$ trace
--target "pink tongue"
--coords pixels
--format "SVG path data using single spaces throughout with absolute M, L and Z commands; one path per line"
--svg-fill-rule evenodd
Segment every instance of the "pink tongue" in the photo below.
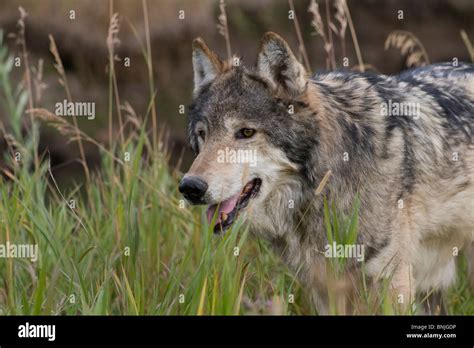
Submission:
M 210 224 L 215 214 L 216 210 L 219 206 L 217 217 L 216 224 L 220 222 L 221 220 L 221 213 L 224 212 L 225 214 L 229 214 L 235 207 L 238 201 L 240 194 L 240 193 L 237 194 L 224 201 L 219 204 L 217 204 L 209 206 L 206 213 L 208 222 Z

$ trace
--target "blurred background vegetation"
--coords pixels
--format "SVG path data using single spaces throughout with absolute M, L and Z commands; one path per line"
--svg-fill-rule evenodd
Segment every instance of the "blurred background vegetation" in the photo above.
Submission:
M 122 101 L 128 101 L 139 116 L 145 114 L 149 103 L 148 71 L 142 52 L 146 34 L 142 2 L 123 0 L 108 1 L 84 0 L 1 0 L 0 5 L 0 27 L 5 34 L 18 32 L 19 5 L 27 12 L 25 32 L 30 65 L 37 66 L 42 60 L 42 98 L 38 106 L 54 111 L 54 104 L 66 98 L 64 88 L 60 85 L 49 48 L 48 34 L 54 37 L 65 68 L 73 99 L 77 101 L 96 101 L 96 118 L 92 120 L 79 120 L 79 126 L 92 137 L 105 144 L 109 143 L 108 122 L 109 75 L 107 71 L 108 55 L 106 42 L 110 20 L 110 12 L 120 14 L 116 66 L 117 86 Z M 179 113 L 179 105 L 187 106 L 191 100 L 192 82 L 191 41 L 199 35 L 222 57 L 226 57 L 226 43 L 218 30 L 219 2 L 215 0 L 156 0 L 147 2 L 152 58 L 156 95 L 158 128 L 163 131 L 171 153 L 170 160 L 174 166 L 183 155 L 182 170 L 186 169 L 193 157 L 186 144 L 185 115 Z M 414 34 L 424 46 L 432 62 L 448 61 L 456 57 L 461 61 L 469 60 L 469 54 L 459 32 L 463 29 L 472 40 L 474 36 L 474 0 L 384 0 L 348 0 L 363 60 L 374 70 L 388 74 L 396 73 L 406 68 L 407 58 L 396 49 L 383 49 L 386 38 L 393 30 L 405 30 Z M 294 50 L 298 52 L 298 42 L 293 21 L 288 18 L 289 4 L 287 0 L 230 0 L 225 3 L 232 50 L 248 64 L 255 64 L 260 37 L 268 30 L 274 31 L 286 38 Z M 61 183 L 81 172 L 80 164 L 75 160 L 79 155 L 77 144 L 70 144 L 54 130 L 42 127 L 39 152 L 49 149 L 53 172 Z M 295 9 L 313 73 L 326 68 L 326 56 L 321 36 L 315 35 L 311 23 L 312 17 L 308 10 L 310 0 L 295 0 Z M 100 163 L 97 147 L 85 143 L 86 160 L 93 169 Z M 348 29 L 344 42 L 350 67 L 357 65 L 353 42 Z M 21 56 L 21 47 L 11 38 L 7 41 L 14 56 Z M 335 42 L 337 67 L 342 68 L 341 42 Z M 324 22 L 326 22 L 326 1 L 318 1 Z M 22 67 L 13 77 L 19 81 L 24 78 Z M 0 121 L 7 120 L 4 108 L 0 104 Z M 6 144 L 0 133 L 0 150 L 5 152 Z M 328 8 L 332 17 L 335 12 L 333 0 Z M 130 58 L 130 67 L 124 66 L 125 58 Z M 70 10 L 75 10 L 75 19 L 70 18 Z M 402 20 L 399 11 L 403 11 Z

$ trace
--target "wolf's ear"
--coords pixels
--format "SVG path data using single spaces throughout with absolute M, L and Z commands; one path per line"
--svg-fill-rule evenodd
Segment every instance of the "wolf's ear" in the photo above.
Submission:
M 305 69 L 296 58 L 291 50 L 285 40 L 278 35 L 272 32 L 267 32 L 262 38 L 257 63 L 257 68 L 260 75 L 270 82 L 275 91 L 281 88 L 292 97 L 296 97 L 306 90 L 307 76 Z
M 200 38 L 196 38 L 193 42 L 193 52 L 192 57 L 194 73 L 194 93 L 196 93 L 201 86 L 213 80 L 219 73 L 222 69 L 222 62 L 215 53 L 210 50 L 204 41 Z

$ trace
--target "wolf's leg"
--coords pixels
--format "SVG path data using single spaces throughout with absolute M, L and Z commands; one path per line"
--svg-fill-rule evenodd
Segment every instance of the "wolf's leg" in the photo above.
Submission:
M 447 312 L 445 303 L 443 299 L 443 292 L 440 290 L 436 290 L 430 295 L 429 295 L 424 304 L 422 308 L 423 312 L 419 314 L 428 315 L 446 315 L 449 313 Z M 422 295 L 425 296 L 425 294 Z
M 390 242 L 386 248 L 381 251 L 377 258 L 371 261 L 368 267 L 369 272 L 375 279 L 379 279 L 383 278 L 390 279 L 390 293 L 394 307 L 398 309 L 401 313 L 405 313 L 408 308 L 410 308 L 415 296 L 415 281 L 413 273 L 413 266 L 412 262 L 414 253 L 416 246 L 414 241 L 415 231 L 411 229 L 409 215 L 406 208 L 400 209 L 397 213 L 391 228 L 390 235 Z
M 326 261 L 319 256 L 316 258 L 312 259 L 313 263 L 307 262 L 311 265 L 308 274 L 310 275 L 308 279 L 302 279 L 303 282 L 308 284 L 311 290 L 311 299 L 315 309 L 319 315 L 330 315 L 328 293 L 326 288 L 327 284 L 326 270 L 325 263 Z
M 390 280 L 390 289 L 389 294 L 392 298 L 392 302 L 400 313 L 405 313 L 411 306 L 415 297 L 415 280 L 413 274 L 413 267 L 403 249 L 393 240 L 390 245 L 385 249 L 378 259 L 373 261 L 369 266 L 368 272 L 375 280 L 388 279 Z
M 325 291 L 319 291 L 315 289 L 314 288 L 311 292 L 312 300 L 315 307 L 318 313 L 318 315 L 329 315 L 329 302 L 327 294 Z
M 399 311 L 403 314 L 409 309 L 413 302 L 415 297 L 415 291 L 413 273 L 412 269 L 412 265 L 404 260 L 400 260 L 399 264 L 396 266 L 391 282 L 392 293 L 394 297 L 394 301 L 398 304 Z
M 314 279 L 311 287 L 312 291 L 312 297 L 313 303 L 319 315 L 350 315 L 354 314 L 356 294 L 354 286 L 358 283 L 358 272 L 362 271 L 358 269 L 345 270 L 348 272 L 335 276 L 331 268 L 326 263 L 326 267 L 319 267 L 319 272 L 325 272 L 318 277 L 320 278 Z
M 472 291 L 474 292 L 474 242 L 472 242 L 466 249 L 466 255 L 468 262 L 468 273 L 471 290 Z
M 312 290 L 312 300 L 319 315 L 352 315 L 354 310 L 352 303 L 353 299 L 353 294 L 348 283 L 344 280 L 339 280 L 337 281 L 331 281 L 331 286 L 321 292 L 315 289 Z
M 338 315 L 353 314 L 353 303 L 354 295 L 352 287 L 355 282 L 352 274 L 337 276 L 339 277 L 334 277 L 333 272 L 328 265 L 326 260 L 319 259 L 320 262 L 313 265 L 312 270 L 313 278 L 309 280 L 311 287 L 311 294 L 313 303 L 319 315 L 330 315 L 334 314 Z

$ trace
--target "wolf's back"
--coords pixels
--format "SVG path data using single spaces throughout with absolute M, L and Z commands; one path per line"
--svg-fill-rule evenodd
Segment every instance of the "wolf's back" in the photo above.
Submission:
M 461 63 L 455 67 L 450 63 L 442 63 L 409 70 L 397 76 L 397 80 L 402 83 L 406 83 L 413 87 L 418 88 L 428 96 L 426 103 L 432 102 L 440 106 L 439 115 L 446 118 L 453 127 L 458 127 L 466 136 L 468 140 L 473 141 L 472 136 L 474 125 L 474 64 Z

